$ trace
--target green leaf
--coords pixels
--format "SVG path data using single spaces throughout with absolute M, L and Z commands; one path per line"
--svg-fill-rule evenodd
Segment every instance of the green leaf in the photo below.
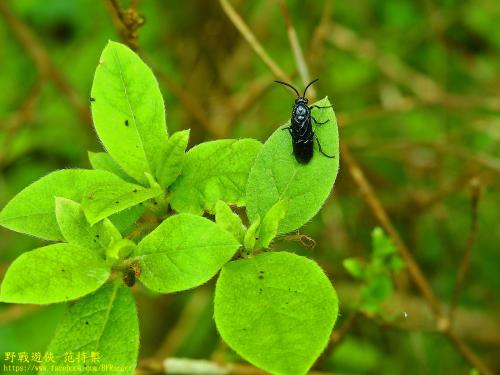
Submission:
M 136 222 L 137 222 L 144 212 L 144 206 L 138 205 L 129 208 L 129 209 L 116 213 L 109 217 L 109 219 L 121 233 L 124 236 L 128 235 L 132 230 Z
M 205 209 L 213 214 L 217 200 L 222 200 L 229 204 L 241 206 L 245 205 L 245 188 L 249 172 L 256 156 L 262 146 L 260 142 L 252 139 L 243 139 L 239 140 L 220 140 L 203 143 L 189 150 L 186 156 L 182 174 L 172 186 L 171 206 L 175 211 L 197 214 L 202 214 Z
M 93 226 L 90 225 L 87 220 L 80 204 L 66 198 L 56 197 L 56 216 L 59 227 L 66 241 L 73 244 L 86 248 L 100 250 L 105 250 L 113 243 L 121 239 L 121 234 L 111 222 L 107 219 L 100 222 Z
M 388 298 L 392 295 L 393 291 L 393 286 L 391 278 L 388 274 L 380 274 L 370 280 L 369 283 L 362 288 L 362 295 L 361 308 L 366 311 L 370 313 L 376 313 L 380 311 L 380 305 Z
M 354 258 L 348 258 L 343 261 L 343 265 L 346 270 L 354 277 L 358 279 L 363 279 L 365 272 L 365 267 L 358 259 Z
M 332 109 L 327 109 L 313 109 L 313 114 L 319 122 L 328 120 L 327 124 L 315 126 L 315 131 L 325 152 L 330 155 L 335 155 L 334 159 L 327 158 L 320 153 L 316 144 L 314 146 L 314 154 L 312 159 L 307 165 L 299 164 L 295 159 L 292 152 L 292 142 L 289 132 L 282 129 L 290 125 L 288 123 L 276 130 L 265 143 L 263 148 L 256 159 L 248 180 L 247 193 L 247 212 L 251 222 L 255 221 L 258 214 L 263 217 L 275 203 L 280 200 L 289 199 L 288 210 L 284 219 L 280 222 L 279 233 L 285 233 L 298 229 L 312 218 L 319 210 L 330 193 L 337 175 L 339 164 L 339 148 L 338 133 L 335 115 Z M 320 106 L 329 106 L 330 102 L 325 98 L 314 104 Z
M 90 163 L 93 169 L 98 170 L 102 170 L 110 172 L 121 178 L 126 181 L 133 182 L 132 180 L 121 168 L 111 157 L 108 153 L 104 152 L 94 152 L 88 151 L 88 155 Z
M 127 374 L 133 374 L 136 365 L 139 345 L 139 332 L 137 312 L 134 299 L 129 289 L 121 285 L 108 283 L 94 293 L 69 306 L 55 333 L 46 351 L 53 352 L 55 359 L 55 363 L 49 362 L 42 363 L 48 370 L 38 372 L 42 374 L 56 373 L 61 374 L 89 373 L 122 375 Z M 70 363 L 64 361 L 66 353 L 73 352 L 73 359 L 79 353 L 86 352 L 86 361 Z M 73 369 L 69 370 L 50 371 L 52 366 L 69 366 L 77 366 L 78 370 Z M 100 357 L 99 362 L 91 363 L 91 353 L 99 353 Z M 109 366 L 109 370 L 97 371 L 102 364 Z
M 185 151 L 188 144 L 190 130 L 183 130 L 185 131 L 180 131 L 173 134 L 164 145 L 161 154 L 156 172 L 156 176 L 160 185 L 164 188 L 166 188 L 174 182 L 181 173 L 184 163 Z
M 280 221 L 285 217 L 288 206 L 288 202 L 285 200 L 280 200 L 275 204 L 274 204 L 264 217 L 260 226 L 259 233 L 258 247 L 268 248 L 273 240 L 277 233 Z
M 136 54 L 123 44 L 110 41 L 103 51 L 95 73 L 91 94 L 94 100 L 91 105 L 94 124 L 99 137 L 111 156 L 127 174 L 143 184 L 148 183 L 144 173 L 154 174 L 162 146 L 167 139 L 164 103 L 158 84 L 152 72 L 147 66 Z
M 145 201 L 156 197 L 163 194 L 163 191 L 159 185 L 147 188 L 134 184 L 128 183 L 122 180 L 118 179 L 115 181 L 111 181 L 107 183 L 99 183 L 88 188 L 82 200 L 82 206 L 88 220 L 92 225 L 105 218 Z
M 309 259 L 285 252 L 263 253 L 253 258 L 231 262 L 222 268 L 216 287 L 214 316 L 217 328 L 225 342 L 242 357 L 254 365 L 274 374 L 292 375 L 305 374 L 323 350 L 327 344 L 338 313 L 338 298 L 330 282 L 318 265 Z
M 256 220 L 252 223 L 246 232 L 244 239 L 244 247 L 248 250 L 253 250 L 255 247 L 257 240 L 261 223 L 260 216 L 258 216 Z
M 89 170 L 60 170 L 43 177 L 27 187 L 15 196 L 3 209 L 0 213 L 0 225 L 12 230 L 32 235 L 48 240 L 64 240 L 57 223 L 55 212 L 55 197 L 63 197 L 80 203 L 84 194 L 91 186 L 122 181 L 110 172 Z
M 8 269 L 1 285 L 0 298 L 1 302 L 44 304 L 66 301 L 81 297 L 99 288 L 107 279 L 110 272 L 103 259 L 94 251 L 70 244 L 61 243 L 43 247 L 24 253 L 15 260 Z
M 139 243 L 136 254 L 140 270 L 140 280 L 149 289 L 163 293 L 167 293 L 189 289 L 204 283 L 216 274 L 219 270 L 235 253 L 239 246 L 235 238 L 220 226 L 205 218 L 188 214 L 180 214 L 169 217 L 152 232 Z
M 373 257 L 382 257 L 396 253 L 396 249 L 393 244 L 390 238 L 385 235 L 384 231 L 381 228 L 377 227 L 372 230 L 372 237 Z
M 246 231 L 246 227 L 244 226 L 240 217 L 235 213 L 231 209 L 225 202 L 219 200 L 216 204 L 215 209 L 216 223 L 220 225 L 229 232 L 233 234 L 237 240 L 241 243 L 243 243 Z

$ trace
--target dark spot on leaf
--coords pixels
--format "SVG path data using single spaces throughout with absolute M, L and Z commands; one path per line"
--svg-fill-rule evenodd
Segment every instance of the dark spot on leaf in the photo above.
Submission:
M 144 205 L 143 204 L 143 202 L 139 203 L 140 206 Z
M 65 270 L 63 269 L 60 270 L 63 272 L 65 272 Z
M 88 325 L 90 323 L 87 321 L 85 321 L 85 324 Z
M 259 279 L 264 279 L 264 276 L 263 275 L 259 275 Z
M 129 119 L 125 120 L 125 126 L 129 126 L 129 124 L 128 120 Z
M 96 234 L 95 237 L 98 238 L 101 236 L 98 234 Z
M 114 202 L 117 204 L 119 204 L 119 201 Z
M 158 205 L 158 202 L 156 201 L 152 202 L 155 204 L 153 205 Z
M 263 289 L 262 291 L 262 288 L 259 288 L 259 293 L 262 293 Z
M 135 189 L 134 188 L 133 193 L 137 193 L 138 191 L 139 190 Z
M 93 242 L 96 243 L 98 241 L 95 239 L 93 239 Z
M 91 97 L 90 98 L 90 102 L 95 102 L 95 98 Z

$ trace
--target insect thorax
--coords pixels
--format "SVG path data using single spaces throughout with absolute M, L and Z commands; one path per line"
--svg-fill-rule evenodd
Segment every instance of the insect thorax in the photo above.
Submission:
M 292 113 L 292 118 L 296 120 L 301 122 L 308 118 L 310 115 L 310 110 L 306 104 L 302 103 L 298 103 L 293 106 Z

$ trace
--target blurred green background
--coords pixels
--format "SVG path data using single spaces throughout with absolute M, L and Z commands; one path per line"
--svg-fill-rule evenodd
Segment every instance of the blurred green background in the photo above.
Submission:
M 319 77 L 316 98 L 328 95 L 337 114 L 341 139 L 349 148 L 444 306 L 452 299 L 458 266 L 465 250 L 471 222 L 471 180 L 478 182 L 481 191 L 478 210 L 477 233 L 454 324 L 454 330 L 496 373 L 500 372 L 500 178 L 500 3 L 496 0 L 319 1 L 288 1 L 289 18 L 295 28 L 312 78 Z M 86 150 L 102 150 L 89 118 L 89 93 L 99 56 L 108 39 L 120 40 L 119 22 L 109 2 L 97 0 L 2 0 L 0 4 L 0 207 L 30 182 L 58 168 L 90 168 Z M 139 54 L 154 69 L 165 99 L 169 132 L 191 127 L 191 145 L 217 138 L 253 137 L 263 141 L 289 117 L 293 97 L 273 82 L 275 78 L 226 16 L 218 0 L 144 1 L 132 1 L 146 22 L 138 31 Z M 370 232 L 378 225 L 342 160 L 335 190 L 320 213 L 300 231 L 318 243 L 312 250 L 285 238 L 276 245 L 312 257 L 326 270 L 341 298 L 341 315 L 336 327 L 349 323 L 349 331 L 317 367 L 325 372 L 371 374 L 469 374 L 471 367 L 452 343 L 437 332 L 429 309 L 403 271 L 395 279 L 396 290 L 376 316 L 360 314 L 350 321 L 359 299 L 361 285 L 341 267 L 346 257 L 369 259 L 371 252 Z M 213 281 L 194 291 L 155 297 L 138 288 L 134 290 L 139 307 L 141 330 L 140 360 L 157 357 L 206 358 L 226 362 L 238 359 L 219 339 L 212 318 Z M 232 1 L 233 5 L 274 60 L 299 88 L 303 87 L 290 46 L 282 2 L 276 0 Z M 44 351 L 65 306 L 42 307 L 0 305 L 0 351 Z M 40 240 L 0 229 L 0 276 L 19 254 L 43 244 Z M 119 3 L 124 9 L 131 4 L 126 1 Z

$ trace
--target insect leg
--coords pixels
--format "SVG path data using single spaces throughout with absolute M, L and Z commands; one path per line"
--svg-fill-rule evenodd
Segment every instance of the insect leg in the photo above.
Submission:
M 319 109 L 332 108 L 333 106 L 334 105 L 328 106 L 321 106 L 313 105 L 308 108 L 310 109 L 316 108 Z
M 328 118 L 327 120 L 323 122 L 319 122 L 312 116 L 311 115 L 312 120 L 318 125 L 321 125 L 326 123 L 330 121 L 329 120 Z
M 335 158 L 335 156 L 331 156 L 325 153 L 322 149 L 319 139 L 316 134 L 314 134 L 314 138 L 316 139 L 320 153 L 321 153 L 325 156 L 329 158 Z

